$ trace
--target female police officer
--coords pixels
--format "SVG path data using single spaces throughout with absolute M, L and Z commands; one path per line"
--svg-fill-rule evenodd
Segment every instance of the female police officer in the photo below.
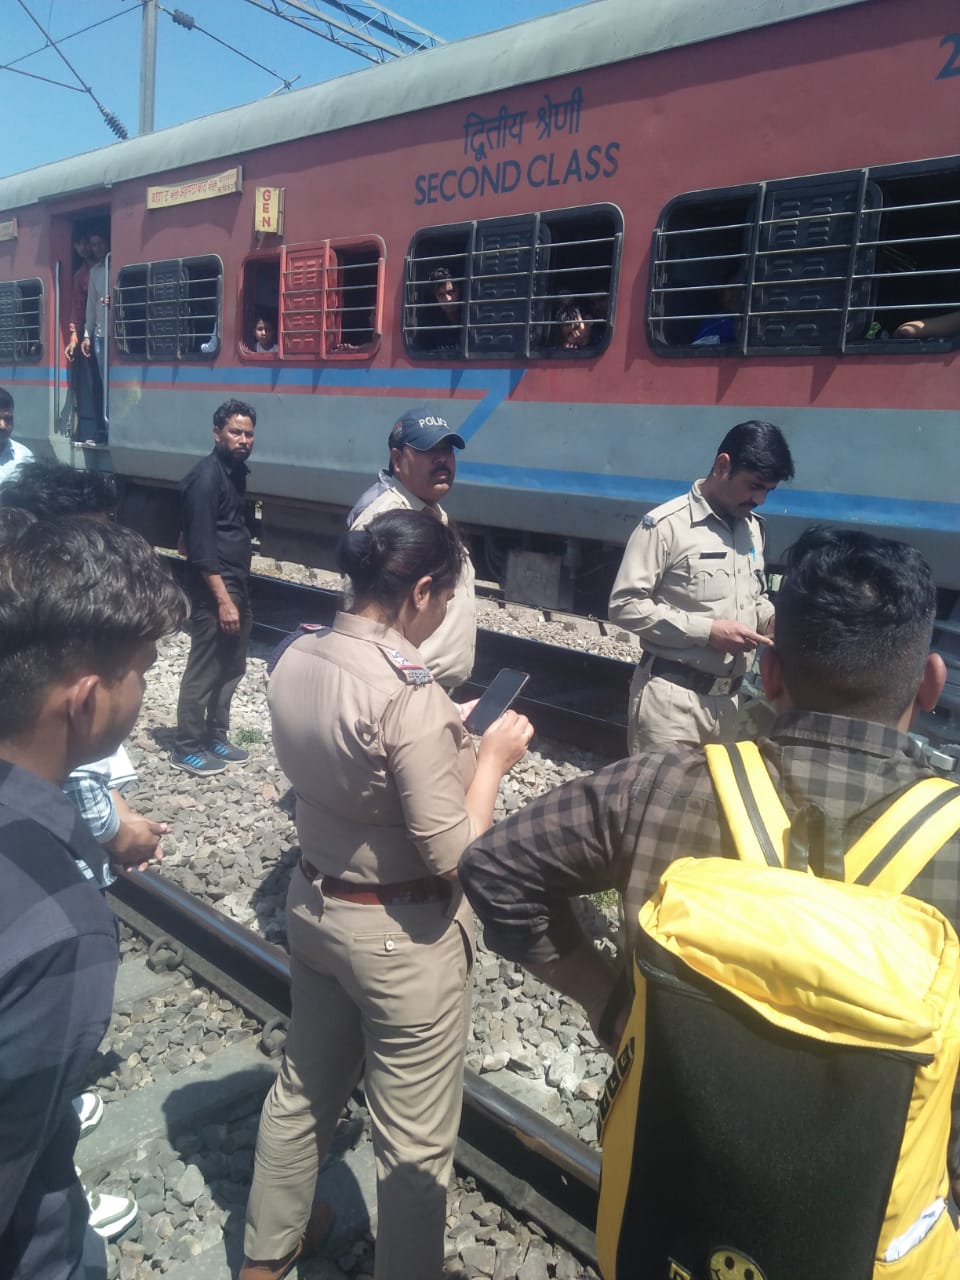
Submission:
M 326 1204 L 311 1208 L 319 1162 L 329 1146 L 341 1109 L 363 1070 L 378 1176 L 377 1280 L 440 1280 L 446 1193 L 460 1113 L 464 1049 L 469 1022 L 473 924 L 456 882 L 456 866 L 467 844 L 490 825 L 499 780 L 523 754 L 534 731 L 525 717 L 507 711 L 482 737 L 477 753 L 462 726 L 460 710 L 434 682 L 415 647 L 438 627 L 460 572 L 463 550 L 455 532 L 427 512 L 386 512 L 340 542 L 337 562 L 353 583 L 354 606 L 336 617 L 332 629 L 298 640 L 284 652 L 270 680 L 269 699 L 278 761 L 296 789 L 301 861 L 291 881 L 287 904 L 293 1010 L 283 1066 L 263 1108 L 249 1205 L 241 1280 L 275 1280 L 331 1229 L 332 1213 Z

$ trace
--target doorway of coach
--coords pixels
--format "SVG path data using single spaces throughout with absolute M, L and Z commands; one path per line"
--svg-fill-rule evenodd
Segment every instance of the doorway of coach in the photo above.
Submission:
M 51 249 L 53 257 L 57 300 L 56 350 L 53 355 L 56 430 L 77 450 L 103 450 L 109 444 L 109 377 L 111 309 L 110 242 L 110 207 L 97 206 L 74 210 L 55 219 L 51 226 Z M 74 457 L 75 465 L 85 465 L 81 457 Z

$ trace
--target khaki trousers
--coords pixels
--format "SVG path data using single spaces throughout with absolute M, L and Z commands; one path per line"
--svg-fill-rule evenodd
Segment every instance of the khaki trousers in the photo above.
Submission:
M 650 751 L 666 751 L 679 744 L 698 746 L 713 742 L 732 742 L 737 740 L 740 726 L 739 695 L 703 695 L 676 684 L 661 676 L 651 678 L 639 665 L 635 670 L 630 686 L 628 724 L 628 748 L 630 755 Z
M 244 1253 L 253 1260 L 276 1260 L 291 1251 L 301 1237 L 311 1209 L 318 1170 L 330 1144 L 343 1106 L 362 1073 L 372 1128 L 378 1183 L 378 1219 L 375 1280 L 439 1280 L 442 1266 L 446 1197 L 461 1109 L 463 1071 L 472 989 L 472 938 L 442 903 L 388 907 L 357 904 L 322 896 L 319 879 L 311 884 L 297 867 L 292 878 L 287 903 L 287 929 L 291 954 L 292 1014 L 284 1062 L 263 1107 L 245 1232 Z

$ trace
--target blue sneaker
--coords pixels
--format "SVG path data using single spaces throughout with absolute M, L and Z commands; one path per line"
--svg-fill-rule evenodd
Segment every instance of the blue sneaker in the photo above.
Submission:
M 206 750 L 202 749 L 188 750 L 175 749 L 171 754 L 171 765 L 176 769 L 200 777 L 217 774 L 224 771 L 227 765 Z
M 225 739 L 214 739 L 207 748 L 217 759 L 227 762 L 246 762 L 249 758 L 249 752 Z

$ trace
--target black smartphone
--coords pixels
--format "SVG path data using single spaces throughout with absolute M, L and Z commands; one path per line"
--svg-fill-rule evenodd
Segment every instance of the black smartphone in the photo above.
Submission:
M 474 734 L 482 735 L 511 705 L 529 680 L 528 672 L 505 668 L 500 670 L 466 718 L 464 724 L 468 731 Z

